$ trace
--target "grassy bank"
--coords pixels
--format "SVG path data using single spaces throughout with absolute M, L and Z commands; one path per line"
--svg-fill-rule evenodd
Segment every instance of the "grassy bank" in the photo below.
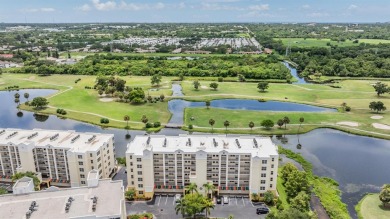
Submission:
M 382 43 L 390 43 L 390 40 L 376 39 L 358 39 L 358 43 L 355 43 L 351 40 L 347 40 L 343 42 L 333 41 L 329 39 L 306 38 L 275 38 L 275 40 L 281 40 L 283 44 L 287 46 L 289 45 L 293 47 L 329 47 L 328 44 L 329 43 L 332 45 L 336 45 L 340 47 L 354 46 L 358 46 L 361 43 L 372 44 L 376 45 Z
M 382 202 L 379 199 L 379 195 L 380 194 L 377 193 L 373 194 L 368 194 L 363 197 L 355 207 L 356 212 L 357 211 L 359 219 L 386 219 L 390 218 L 390 208 L 383 208 Z
M 307 161 L 299 154 L 293 152 L 293 151 L 286 149 L 282 147 L 279 147 L 279 153 L 284 154 L 289 158 L 294 160 L 301 164 L 304 170 L 308 173 L 309 181 L 312 186 L 313 191 L 320 200 L 328 214 L 332 219 L 339 219 L 350 218 L 348 213 L 347 206 L 341 200 L 341 192 L 338 188 L 337 182 L 332 179 L 325 177 L 319 177 L 313 174 L 312 169 L 312 165 Z

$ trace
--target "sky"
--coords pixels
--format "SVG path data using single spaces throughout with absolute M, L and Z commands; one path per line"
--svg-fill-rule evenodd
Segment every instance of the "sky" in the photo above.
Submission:
M 150 23 L 169 22 L 179 23 L 184 22 L 194 23 L 199 22 L 390 22 L 390 0 L 0 0 L 0 22 L 9 23 L 13 22 L 22 23 L 52 23 L 103 22 L 146 22 Z

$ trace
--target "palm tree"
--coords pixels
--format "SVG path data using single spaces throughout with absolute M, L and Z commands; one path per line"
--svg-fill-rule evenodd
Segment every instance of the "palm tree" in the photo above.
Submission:
M 287 128 L 286 127 L 288 123 L 289 125 L 290 121 L 290 120 L 286 115 L 283 119 L 285 127 L 286 130 Z
M 213 132 L 213 127 L 215 123 L 215 120 L 214 119 L 210 119 L 209 122 L 210 126 L 211 124 L 212 130 Z
M 224 125 L 227 133 L 227 128 L 230 124 L 230 123 L 227 119 L 224 123 Z
M 283 119 L 279 119 L 277 122 L 277 124 L 279 127 L 280 129 L 284 124 L 284 123 Z
M 184 218 L 186 209 L 186 201 L 183 197 L 182 199 L 178 200 L 175 207 L 176 214 L 180 213 L 179 212 L 181 213 L 183 218 Z
M 249 122 L 249 126 L 251 130 L 251 132 L 254 126 L 255 126 L 254 122 L 250 121 L 252 122 Z
M 298 130 L 298 134 L 299 132 L 299 131 L 303 122 L 304 122 L 304 118 L 302 117 L 301 116 L 299 120 L 300 124 L 299 129 Z
M 15 100 L 14 100 L 17 105 L 18 106 L 19 106 L 20 100 L 19 98 L 15 98 Z
M 216 187 L 212 184 L 208 182 L 204 184 L 203 185 L 204 189 L 205 187 L 206 195 L 208 198 L 212 198 L 212 194 L 211 193 L 211 197 L 208 196 L 210 191 L 213 191 L 215 188 Z
M 19 93 L 15 93 L 14 95 L 15 99 L 18 98 L 19 99 L 20 98 L 20 94 Z
M 28 102 L 29 97 L 29 93 L 24 93 L 24 97 Z
M 187 187 L 187 191 L 192 193 L 193 195 L 194 192 L 198 193 L 197 186 L 197 184 L 195 183 L 190 183 Z
M 211 211 L 209 210 L 214 209 L 214 203 L 211 201 L 207 199 L 206 198 L 203 204 L 203 207 L 205 211 L 205 216 L 207 219 L 209 214 L 210 216 L 211 212 Z
M 131 118 L 127 115 L 124 116 L 124 121 L 126 121 L 126 128 L 127 130 L 129 126 L 128 123 L 130 119 Z

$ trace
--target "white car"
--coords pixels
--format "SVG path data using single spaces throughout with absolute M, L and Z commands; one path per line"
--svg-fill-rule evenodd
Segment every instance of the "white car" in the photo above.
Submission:
M 223 203 L 225 204 L 229 204 L 229 200 L 228 196 L 224 196 L 223 199 Z
M 178 203 L 181 199 L 181 194 L 176 194 L 175 197 L 175 202 Z

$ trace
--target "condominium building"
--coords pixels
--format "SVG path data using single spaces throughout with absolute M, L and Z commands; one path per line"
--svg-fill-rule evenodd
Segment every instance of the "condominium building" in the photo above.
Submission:
M 276 187 L 278 164 L 278 153 L 276 145 L 272 142 L 270 138 L 253 136 L 231 137 L 216 135 L 190 135 L 168 136 L 153 135 L 151 136 L 136 136 L 133 141 L 129 143 L 126 154 L 128 183 L 128 187 L 136 189 L 138 195 L 143 195 L 147 197 L 153 196 L 154 193 L 182 193 L 186 186 L 192 183 L 196 183 L 201 190 L 204 183 L 212 183 L 215 187 L 217 193 L 224 194 L 248 194 L 257 193 L 261 195 L 269 190 L 276 192 Z
M 99 178 L 109 178 L 113 172 L 115 167 L 114 146 L 114 136 L 111 134 L 89 133 L 80 133 L 73 131 L 41 130 L 41 129 L 26 130 L 16 129 L 0 129 L 0 181 L 9 182 L 12 175 L 18 172 L 24 172 L 28 171 L 37 172 L 42 181 L 51 185 L 76 187 L 86 185 L 86 178 L 89 171 L 94 169 L 98 171 Z
M 33 180 L 32 178 L 25 177 L 17 181 L 13 187 L 13 194 L 5 195 L 0 196 L 0 218 L 16 218 L 39 219 L 47 218 L 66 219 L 126 219 L 126 210 L 123 183 L 122 181 L 113 181 L 110 179 L 98 179 L 97 171 L 93 170 L 88 173 L 87 186 L 62 189 L 53 186 L 45 190 L 39 191 L 34 191 Z

